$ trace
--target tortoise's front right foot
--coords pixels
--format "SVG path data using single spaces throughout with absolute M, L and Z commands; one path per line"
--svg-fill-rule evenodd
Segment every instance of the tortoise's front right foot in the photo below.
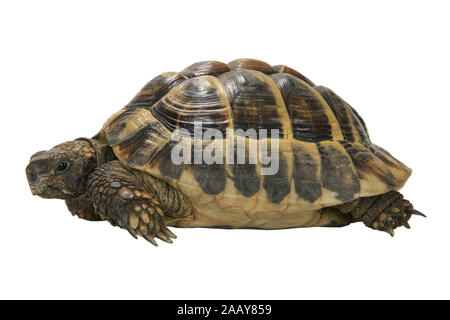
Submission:
M 395 228 L 403 226 L 409 229 L 410 226 L 408 222 L 412 215 L 419 215 L 425 217 L 425 215 L 414 209 L 412 204 L 407 200 L 403 198 L 403 195 L 396 191 L 391 191 L 381 195 L 371 197 L 361 198 L 351 202 L 338 206 L 338 210 L 343 213 L 350 213 L 357 221 L 361 221 L 367 226 L 373 229 L 386 232 L 393 236 Z
M 114 226 L 118 226 L 129 231 L 132 236 L 136 238 L 140 236 L 144 238 L 157 247 L 156 237 L 168 243 L 172 243 L 171 238 L 177 238 L 166 226 L 164 213 L 158 201 L 152 198 L 150 194 L 138 187 L 136 177 L 126 169 L 121 166 L 119 162 L 113 161 L 102 166 L 89 175 L 88 180 L 88 193 L 96 211 L 103 220 L 107 220 Z

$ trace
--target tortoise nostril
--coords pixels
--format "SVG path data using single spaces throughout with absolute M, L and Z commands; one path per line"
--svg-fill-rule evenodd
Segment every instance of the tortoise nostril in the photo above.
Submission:
M 46 174 L 39 173 L 39 170 L 35 170 L 37 169 L 32 165 L 28 165 L 26 169 L 26 174 L 30 190 L 33 195 L 42 195 L 46 193 L 48 187 L 47 185 L 48 181 L 45 175 Z
M 36 153 L 32 156 L 30 161 L 26 168 L 26 174 L 29 186 L 32 194 L 42 196 L 46 191 L 47 177 L 49 176 L 51 163 L 45 155 L 45 150 L 40 152 Z
M 34 171 L 33 173 L 32 165 L 30 163 L 26 168 L 26 172 L 27 178 L 30 184 L 35 182 L 37 176 Z
M 49 170 L 48 163 L 46 160 L 38 160 L 34 161 L 31 161 L 29 165 L 26 168 L 26 172 L 27 178 L 30 184 L 35 184 L 38 182 L 39 178 L 48 175 Z

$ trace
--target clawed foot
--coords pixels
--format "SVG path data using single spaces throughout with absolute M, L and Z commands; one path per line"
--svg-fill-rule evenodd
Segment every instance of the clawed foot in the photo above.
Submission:
M 121 187 L 117 188 L 112 187 L 109 191 L 109 194 L 113 199 L 105 205 L 101 203 L 97 205 L 94 199 L 94 206 L 98 207 L 98 210 L 101 216 L 109 221 L 114 225 L 117 225 L 127 230 L 136 239 L 140 236 L 144 238 L 152 244 L 158 246 L 155 237 L 160 239 L 168 243 L 172 243 L 176 236 L 167 228 L 164 217 L 164 213 L 160 207 L 158 202 L 152 199 L 146 192 L 122 185 Z
M 395 228 L 402 226 L 408 228 L 409 230 L 410 226 L 408 222 L 412 215 L 417 215 L 421 216 L 426 217 L 424 214 L 414 209 L 411 203 L 407 200 L 401 198 L 384 210 L 372 224 L 370 227 L 377 230 L 384 231 L 388 233 L 393 237 Z
M 157 247 L 156 237 L 166 242 L 171 243 L 176 237 L 166 226 L 164 213 L 160 206 L 160 203 L 151 197 L 150 194 L 138 188 L 132 180 L 133 177 L 126 170 L 119 167 L 112 167 L 115 164 L 106 164 L 105 166 L 93 172 L 88 179 L 88 186 L 90 198 L 92 200 L 94 209 L 102 219 L 109 221 L 112 225 L 120 227 L 127 230 L 136 240 L 139 235 Z
M 155 240 L 156 237 L 168 243 L 173 243 L 172 238 L 176 240 L 176 236 L 167 227 L 164 218 L 164 214 L 156 201 L 151 200 L 145 192 L 139 191 L 141 199 L 137 199 L 133 204 L 133 212 L 128 213 L 128 224 L 127 229 L 133 237 L 141 236 L 154 245 L 159 246 Z

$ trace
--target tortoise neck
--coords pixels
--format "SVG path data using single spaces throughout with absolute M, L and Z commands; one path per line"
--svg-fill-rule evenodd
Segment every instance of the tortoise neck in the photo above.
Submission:
M 111 160 L 116 160 L 116 158 L 112 149 L 109 145 L 101 143 L 97 140 L 95 139 L 85 138 L 81 137 L 83 138 L 78 138 L 74 140 L 80 140 L 88 142 L 92 147 L 95 151 L 96 156 L 97 168 L 108 162 L 113 161 Z

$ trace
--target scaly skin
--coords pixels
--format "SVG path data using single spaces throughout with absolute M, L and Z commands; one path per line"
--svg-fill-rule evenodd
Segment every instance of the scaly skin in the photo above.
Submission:
M 417 210 L 414 210 L 412 204 L 407 200 L 403 198 L 403 195 L 396 191 L 391 191 L 381 195 L 370 197 L 360 198 L 350 202 L 335 207 L 342 213 L 352 215 L 356 221 L 361 221 L 367 226 L 373 229 L 386 232 L 393 236 L 394 236 L 394 230 L 398 227 L 403 226 L 409 229 L 410 227 L 408 222 L 412 215 L 418 215 L 425 216 Z
M 73 141 L 65 142 L 47 151 L 38 152 L 31 157 L 30 162 L 26 169 L 27 176 L 32 193 L 44 198 L 64 199 L 68 208 L 72 214 L 86 220 L 93 221 L 108 220 L 112 225 L 121 227 L 129 231 L 134 237 L 141 236 L 156 246 L 155 237 L 170 243 L 175 236 L 166 226 L 166 217 L 176 219 L 190 215 L 192 209 L 188 200 L 179 192 L 164 182 L 139 171 L 126 168 L 116 161 L 110 148 L 94 140 L 86 139 L 78 139 Z
M 164 182 L 158 180 L 152 188 L 152 190 L 145 190 L 140 186 L 136 175 L 129 169 L 124 168 L 118 161 L 113 161 L 103 165 L 90 174 L 88 178 L 87 188 L 89 197 L 93 203 L 95 210 L 99 215 L 102 220 L 107 220 L 114 226 L 118 226 L 129 231 L 132 236 L 136 238 L 140 236 L 144 238 L 156 246 L 157 244 L 154 238 L 156 237 L 168 243 L 172 243 L 171 238 L 177 238 L 167 227 L 166 222 L 166 215 L 158 198 L 160 195 L 158 190 L 163 189 Z M 172 209 L 166 204 L 166 212 Z
M 26 169 L 27 176 L 30 188 L 33 194 L 44 198 L 55 199 L 74 199 L 86 193 L 86 183 L 87 175 L 96 168 L 96 151 L 89 142 L 82 140 L 63 142 L 59 145 L 47 151 L 41 151 L 36 153 L 31 157 L 30 162 Z M 59 166 L 65 164 L 65 166 Z
M 72 215 L 77 216 L 81 219 L 92 221 L 102 221 L 102 220 L 95 210 L 92 202 L 86 194 L 76 198 L 70 199 L 65 200 L 67 206 Z

